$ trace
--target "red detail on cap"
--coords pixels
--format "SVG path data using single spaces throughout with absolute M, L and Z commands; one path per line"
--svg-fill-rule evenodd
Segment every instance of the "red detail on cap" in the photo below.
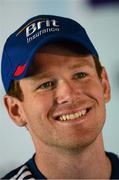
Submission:
M 27 64 L 22 65 L 24 66 L 19 65 L 16 70 L 14 74 L 14 76 L 18 76 L 22 74 L 23 73 L 25 69 Z

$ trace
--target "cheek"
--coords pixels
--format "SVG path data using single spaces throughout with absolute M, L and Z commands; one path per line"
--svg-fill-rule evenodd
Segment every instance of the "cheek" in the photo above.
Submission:
M 104 95 L 103 88 L 101 83 L 100 80 L 90 80 L 85 84 L 87 84 L 87 88 L 85 88 L 85 94 L 89 97 L 94 100 L 95 104 L 96 116 L 97 121 L 101 121 L 100 120 L 104 121 L 106 114 L 105 104 Z
M 53 99 L 52 94 L 48 94 L 46 92 L 44 96 L 44 94 L 40 95 L 42 94 L 38 94 L 34 96 L 31 98 L 27 98 L 25 105 L 25 110 L 30 117 L 34 117 L 38 118 L 38 116 L 40 117 L 44 116 L 42 117 L 46 116 L 45 117 L 49 114 L 48 113 L 50 110 L 53 104 Z
M 36 94 L 38 95 L 32 98 L 31 97 L 31 102 L 29 99 L 25 105 L 25 109 L 24 110 L 26 115 L 27 127 L 33 138 L 35 137 L 34 142 L 36 138 L 40 139 L 42 141 L 46 141 L 45 137 L 46 139 L 50 133 L 51 136 L 52 132 L 52 128 L 51 124 L 49 120 L 49 112 L 51 111 L 53 104 L 53 97 L 50 93 L 50 95 L 46 94 L 41 96 L 42 95 Z
M 90 96 L 99 102 L 102 101 L 104 102 L 104 95 L 102 85 L 99 79 L 95 80 L 90 79 L 86 82 L 84 82 L 86 83 L 82 85 L 83 90 L 86 94 Z

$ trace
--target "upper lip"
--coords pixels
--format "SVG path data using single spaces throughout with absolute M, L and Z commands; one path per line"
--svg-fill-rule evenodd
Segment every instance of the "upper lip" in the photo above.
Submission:
M 83 106 L 85 107 L 75 109 L 71 109 L 63 110 L 58 112 L 53 115 L 53 118 L 56 119 L 59 117 L 63 115 L 69 114 L 73 114 L 83 110 L 86 109 L 88 110 L 91 109 L 91 106 Z

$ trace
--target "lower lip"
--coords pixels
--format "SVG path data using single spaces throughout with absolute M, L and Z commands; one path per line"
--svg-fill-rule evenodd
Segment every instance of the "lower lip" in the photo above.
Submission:
M 87 115 L 90 113 L 91 109 L 86 113 L 86 114 L 76 119 L 68 120 L 61 121 L 59 120 L 54 120 L 57 122 L 61 124 L 65 124 L 63 125 L 67 124 L 72 125 L 80 124 L 87 120 Z

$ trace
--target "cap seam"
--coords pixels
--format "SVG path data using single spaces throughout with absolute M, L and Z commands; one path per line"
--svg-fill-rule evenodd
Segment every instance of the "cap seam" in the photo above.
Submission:
M 5 46 L 5 51 L 7 56 L 9 60 L 10 67 L 13 67 L 10 65 L 12 65 L 10 61 L 10 58 L 7 51 L 6 47 Z
M 6 47 L 5 46 L 5 51 L 8 58 L 8 61 L 10 66 L 10 70 L 13 70 L 12 69 L 12 65 L 10 61 L 10 58 L 7 51 Z M 10 72 L 12 71 L 10 71 L 7 78 L 8 80 L 10 76 Z

